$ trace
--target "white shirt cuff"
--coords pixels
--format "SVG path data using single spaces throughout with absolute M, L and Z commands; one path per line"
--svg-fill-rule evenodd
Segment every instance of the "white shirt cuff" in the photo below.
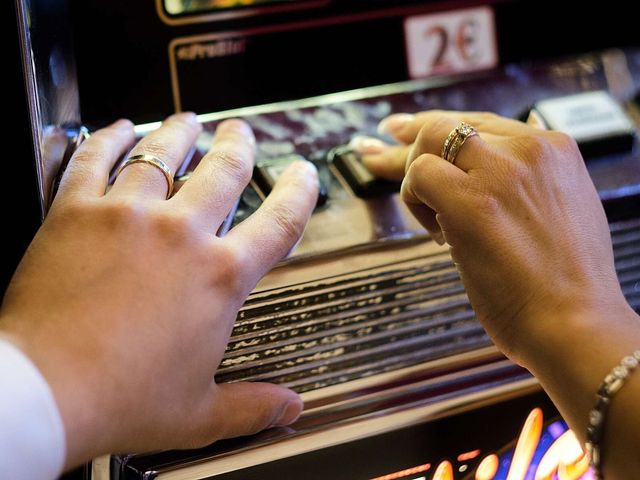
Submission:
M 62 473 L 66 451 L 64 426 L 53 395 L 45 379 L 27 356 L 11 343 L 0 338 L 0 477 L 14 480 L 31 479 L 55 479 Z

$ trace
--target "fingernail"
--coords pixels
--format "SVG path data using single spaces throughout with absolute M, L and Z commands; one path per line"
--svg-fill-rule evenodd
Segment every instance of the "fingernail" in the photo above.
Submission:
M 303 404 L 302 400 L 298 397 L 294 398 L 296 399 L 289 400 L 276 420 L 275 419 L 271 426 L 275 427 L 288 425 L 295 421 L 299 416 L 303 408 Z
M 534 110 L 531 110 L 528 117 L 526 121 L 526 123 L 534 127 L 542 130 L 546 130 L 547 128 L 545 123 L 542 117 L 539 113 Z
M 314 180 L 317 184 L 318 180 L 318 173 L 317 168 L 312 162 L 305 160 L 297 160 L 287 167 L 287 170 L 290 169 L 295 172 L 299 172 L 306 177 Z
M 129 130 L 133 128 L 133 124 L 130 120 L 126 119 L 119 119 L 111 125 L 111 127 L 122 130 Z
M 382 153 L 389 146 L 379 139 L 373 137 L 363 136 L 356 136 L 352 138 L 348 146 L 362 155 L 374 155 Z
M 394 135 L 403 129 L 408 123 L 412 122 L 415 118 L 414 114 L 401 113 L 397 114 L 394 114 L 387 117 L 380 122 L 377 129 L 378 133 L 382 135 L 387 134 Z
M 195 113 L 193 112 L 188 111 L 186 112 L 180 112 L 173 115 L 175 118 L 186 121 L 194 123 L 198 122 L 197 121 L 197 117 Z
M 436 232 L 431 234 L 431 238 L 439 245 L 444 245 L 445 241 L 444 237 L 442 233 L 443 232 Z
M 246 122 L 242 120 L 238 119 L 227 119 L 222 122 L 218 125 L 216 129 L 216 133 L 235 132 L 240 133 L 248 139 L 255 145 L 255 138 L 254 133 L 250 125 Z

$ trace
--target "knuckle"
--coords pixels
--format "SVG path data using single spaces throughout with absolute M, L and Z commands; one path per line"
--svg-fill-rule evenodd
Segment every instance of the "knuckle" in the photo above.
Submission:
M 405 179 L 402 184 L 400 194 L 400 199 L 406 204 L 415 204 L 419 202 L 413 189 L 410 179 Z
M 286 239 L 293 241 L 297 240 L 302 235 L 304 228 L 303 222 L 298 219 L 296 213 L 288 206 L 280 204 L 278 205 L 269 207 L 269 214 L 273 220 L 274 225 Z
M 443 143 L 445 139 L 449 133 L 457 124 L 456 122 L 449 118 L 445 116 L 438 116 L 432 121 L 431 125 L 426 125 L 422 128 L 421 133 L 423 132 L 427 135 L 432 135 L 432 132 L 438 132 L 438 134 L 442 136 Z
M 196 221 L 186 212 L 175 210 L 157 209 L 152 211 L 150 216 L 154 228 L 162 238 L 177 240 L 184 243 L 187 239 L 192 240 L 196 238 L 194 234 L 197 230 Z
M 538 163 L 545 160 L 552 152 L 554 148 L 550 142 L 548 135 L 540 134 L 534 135 L 518 136 L 512 137 L 512 144 L 521 157 L 525 159 L 527 163 Z
M 416 179 L 421 177 L 423 175 L 426 168 L 427 167 L 426 162 L 427 161 L 426 156 L 423 154 L 416 158 L 411 162 L 407 165 L 404 179 L 403 184 L 409 184 Z
M 244 249 L 226 242 L 218 242 L 215 254 L 217 266 L 216 276 L 229 291 L 234 295 L 246 291 L 246 279 L 239 273 L 246 270 L 245 266 L 248 265 L 251 260 L 249 253 Z
M 137 152 L 133 153 L 133 155 L 142 153 L 154 156 L 164 161 L 166 161 L 172 153 L 170 149 L 165 143 L 155 140 L 148 139 L 145 143 L 140 145 L 136 148 Z
M 95 163 L 100 163 L 101 153 L 99 152 L 93 153 L 86 150 L 82 152 L 77 152 L 67 166 L 65 171 L 63 174 L 62 182 L 66 181 L 66 178 L 72 175 L 79 184 L 88 184 L 96 175 L 97 170 L 95 167 Z
M 95 134 L 90 139 L 79 146 L 72 156 L 68 166 L 76 168 L 84 167 L 88 169 L 93 168 L 94 163 L 100 163 L 108 152 L 112 150 L 112 140 L 111 135 L 103 131 Z
M 149 207 L 139 200 L 132 197 L 122 197 L 103 204 L 101 213 L 107 221 L 115 225 L 128 224 L 135 223 L 140 224 L 148 219 Z
M 56 197 L 51 207 L 50 216 L 59 222 L 63 222 L 67 221 L 76 222 L 83 219 L 93 217 L 96 209 L 95 202 L 79 196 L 67 196 L 64 198 L 60 197 Z
M 217 151 L 211 153 L 211 161 L 214 161 L 224 175 L 240 183 L 246 184 L 250 181 L 252 173 L 251 169 L 247 161 L 238 153 L 226 150 L 228 151 Z
M 579 150 L 576 142 L 574 138 L 567 134 L 563 132 L 555 131 L 546 132 L 550 140 L 551 144 L 560 149 L 564 151 L 578 152 Z
M 500 201 L 496 196 L 485 190 L 483 191 L 477 191 L 474 197 L 473 203 L 476 205 L 477 211 L 482 213 L 483 217 L 492 219 L 498 217 L 502 209 L 502 205 Z
M 477 113 L 477 115 L 481 122 L 485 123 L 489 122 L 493 122 L 499 120 L 503 120 L 503 118 L 496 114 L 496 113 L 488 111 L 482 111 Z

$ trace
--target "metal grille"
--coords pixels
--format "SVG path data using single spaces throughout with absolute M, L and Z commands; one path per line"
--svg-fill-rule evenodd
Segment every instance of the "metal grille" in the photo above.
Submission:
M 257 293 L 250 297 L 240 312 L 217 377 L 218 381 L 268 381 L 283 384 L 299 392 L 312 390 L 420 363 L 426 361 L 490 345 L 490 341 L 475 318 L 457 273 L 447 253 L 399 262 L 268 292 Z M 640 218 L 611 225 L 617 271 L 624 294 L 637 311 L 640 307 Z

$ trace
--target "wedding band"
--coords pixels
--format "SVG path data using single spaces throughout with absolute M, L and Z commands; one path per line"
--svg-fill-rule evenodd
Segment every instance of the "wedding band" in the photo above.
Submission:
M 167 182 L 168 189 L 166 198 L 168 199 L 171 195 L 173 191 L 173 185 L 174 183 L 173 174 L 167 164 L 158 158 L 154 156 L 146 154 L 138 154 L 140 155 L 135 155 L 128 158 L 123 162 L 117 171 L 116 178 L 126 167 L 135 163 L 146 163 L 154 166 L 160 169 L 163 173 Z
M 460 149 L 468 138 L 477 135 L 477 132 L 474 127 L 464 122 L 460 122 L 458 126 L 452 130 L 444 141 L 440 156 L 454 165 L 455 159 Z

